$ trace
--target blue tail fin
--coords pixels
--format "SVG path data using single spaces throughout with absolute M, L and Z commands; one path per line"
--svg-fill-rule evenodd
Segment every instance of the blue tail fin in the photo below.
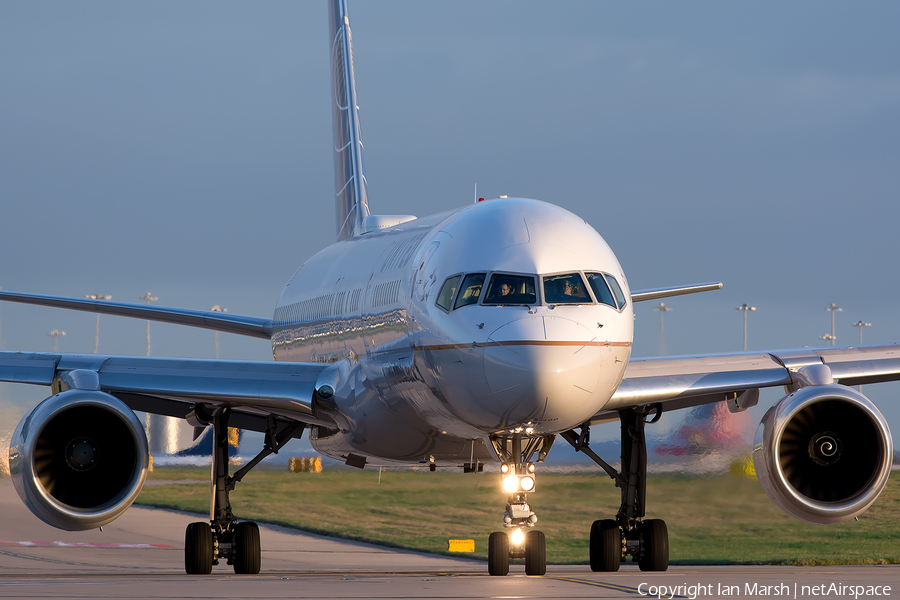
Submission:
M 365 174 L 352 50 L 352 39 L 347 12 L 346 0 L 329 0 L 331 40 L 334 158 L 337 225 L 338 241 L 361 233 L 363 219 L 369 215 Z

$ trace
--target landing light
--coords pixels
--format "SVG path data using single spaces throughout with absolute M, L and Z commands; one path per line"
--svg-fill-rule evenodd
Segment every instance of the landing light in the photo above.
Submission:
M 523 471 L 527 469 L 530 473 L 514 473 L 512 467 L 509 473 L 501 475 L 501 487 L 503 491 L 510 494 L 518 492 L 530 492 L 535 490 L 535 482 L 534 469 L 529 466 Z
M 520 529 L 515 529 L 510 536 L 510 540 L 512 544 L 516 546 L 520 546 L 524 541 L 524 532 Z

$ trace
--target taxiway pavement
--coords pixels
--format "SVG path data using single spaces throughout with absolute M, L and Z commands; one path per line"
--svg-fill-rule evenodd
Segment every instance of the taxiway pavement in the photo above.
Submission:
M 525 577 L 523 565 L 512 565 L 510 577 L 487 577 L 485 562 L 392 549 L 309 534 L 274 526 L 261 525 L 263 550 L 261 574 L 254 576 L 236 576 L 228 565 L 216 566 L 210 576 L 188 576 L 183 573 L 183 537 L 186 524 L 198 518 L 182 513 L 135 507 L 102 531 L 64 532 L 42 523 L 23 506 L 8 478 L 0 478 L 0 598 L 405 598 L 641 598 L 666 586 L 665 597 L 730 598 L 773 596 L 792 598 L 853 598 L 853 594 L 826 593 L 831 585 L 848 586 L 892 586 L 883 598 L 900 597 L 900 565 L 817 567 L 672 567 L 666 573 L 645 573 L 626 565 L 618 573 L 592 573 L 587 566 L 550 566 L 546 577 Z M 827 586 L 813 593 L 813 586 Z

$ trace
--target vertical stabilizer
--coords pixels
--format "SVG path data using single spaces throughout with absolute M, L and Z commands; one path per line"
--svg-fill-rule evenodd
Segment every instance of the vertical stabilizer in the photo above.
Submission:
M 361 233 L 363 221 L 368 215 L 367 193 L 359 119 L 352 49 L 352 39 L 347 12 L 346 0 L 329 0 L 329 11 L 332 44 L 331 48 L 335 186 L 338 241 Z

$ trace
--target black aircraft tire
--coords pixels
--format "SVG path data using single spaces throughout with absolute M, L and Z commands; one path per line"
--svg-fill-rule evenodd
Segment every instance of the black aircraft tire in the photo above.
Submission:
M 509 571 L 509 536 L 504 532 L 494 532 L 489 536 L 488 561 L 489 576 L 506 576 Z
M 525 569 L 526 575 L 533 576 L 542 576 L 546 574 L 546 545 L 544 532 L 539 531 L 530 531 L 526 534 L 525 543 Z
M 593 522 L 591 529 L 589 546 L 591 571 L 596 572 L 611 572 L 618 571 L 621 563 L 622 542 L 621 531 L 615 520 L 598 520 Z
M 261 546 L 259 529 L 257 524 L 253 522 L 241 522 L 236 524 L 234 528 L 233 541 L 236 555 L 233 561 L 234 572 L 238 574 L 259 574 L 261 567 Z
M 185 536 L 185 572 L 190 575 L 198 574 L 203 575 L 211 573 L 213 562 L 213 545 L 212 532 L 209 524 L 204 522 L 197 522 L 187 525 Z
M 646 548 L 643 549 L 639 565 L 641 571 L 655 571 L 659 572 L 666 571 L 668 567 L 669 552 L 667 527 L 664 521 L 659 519 L 648 519 L 643 522 L 641 530 L 641 536 Z

